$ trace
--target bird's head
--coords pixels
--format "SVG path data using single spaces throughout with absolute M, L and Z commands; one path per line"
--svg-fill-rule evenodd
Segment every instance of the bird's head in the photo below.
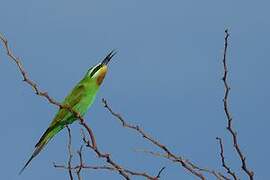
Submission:
M 107 73 L 108 65 L 108 64 L 112 58 L 116 53 L 117 52 L 113 50 L 113 51 L 110 52 L 101 62 L 94 66 L 89 69 L 86 75 L 86 77 L 91 79 L 95 79 L 98 85 L 100 85 L 105 77 L 106 73 Z

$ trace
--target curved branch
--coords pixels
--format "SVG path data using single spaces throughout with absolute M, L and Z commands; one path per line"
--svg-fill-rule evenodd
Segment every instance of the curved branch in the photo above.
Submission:
M 230 133 L 232 137 L 234 147 L 242 163 L 242 168 L 249 178 L 251 180 L 253 180 L 254 173 L 253 171 L 248 169 L 247 166 L 246 162 L 246 158 L 242 152 L 238 143 L 237 134 L 235 130 L 233 129 L 232 124 L 232 117 L 229 111 L 228 102 L 228 98 L 230 90 L 230 88 L 227 80 L 228 72 L 227 61 L 227 57 L 228 39 L 230 34 L 229 33 L 227 28 L 225 31 L 224 46 L 223 61 L 222 59 L 224 72 L 222 79 L 225 88 L 225 92 L 223 100 L 224 111 L 226 115 L 227 121 L 227 129 Z
M 224 150 L 222 142 L 222 139 L 218 137 L 216 139 L 218 140 L 220 148 L 220 155 L 222 164 L 222 168 L 223 166 L 226 170 L 228 174 L 232 176 L 234 180 L 238 180 L 237 176 L 236 176 L 235 172 L 232 171 L 229 166 L 225 163 Z
M 204 175 L 197 171 L 188 164 L 181 156 L 177 156 L 170 151 L 166 146 L 162 144 L 158 141 L 154 139 L 140 128 L 139 126 L 130 124 L 126 122 L 122 116 L 118 113 L 114 112 L 108 104 L 106 100 L 103 97 L 102 101 L 104 106 L 112 115 L 118 119 L 124 128 L 132 129 L 139 133 L 141 136 L 149 141 L 153 144 L 161 149 L 167 154 L 168 158 L 169 159 L 174 160 L 172 161 L 177 162 L 183 167 L 191 173 L 196 176 L 202 180 L 203 180 L 207 179 L 204 177 Z

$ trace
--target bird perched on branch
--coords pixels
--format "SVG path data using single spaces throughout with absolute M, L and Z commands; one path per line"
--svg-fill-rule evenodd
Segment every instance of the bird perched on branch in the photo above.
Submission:
M 109 62 L 116 53 L 115 51 L 111 51 L 103 60 L 103 61 L 94 66 L 89 69 L 81 81 L 78 83 L 64 100 L 62 105 L 66 105 L 72 108 L 72 109 L 80 114 L 80 116 L 84 116 L 87 111 L 92 104 L 99 89 L 99 88 L 103 81 L 107 72 L 107 66 Z M 37 156 L 40 152 L 53 137 L 67 125 L 72 123 L 78 118 L 74 114 L 67 109 L 63 108 L 60 108 L 49 126 L 36 145 L 34 151 L 32 155 L 25 165 L 21 170 L 19 174 L 21 174 L 35 156 Z

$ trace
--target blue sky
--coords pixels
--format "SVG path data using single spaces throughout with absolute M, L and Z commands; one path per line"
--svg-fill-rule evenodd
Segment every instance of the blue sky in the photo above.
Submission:
M 146 171 L 153 175 L 163 166 L 167 167 L 162 175 L 163 179 L 196 179 L 182 168 L 165 160 L 133 151 L 138 149 L 158 150 L 135 133 L 121 127 L 118 123 L 102 106 L 101 101 L 102 97 L 106 98 L 115 111 L 119 112 L 130 122 L 141 126 L 154 137 L 158 139 L 176 153 L 194 161 L 201 166 L 222 171 L 220 164 L 218 145 L 214 137 L 219 136 L 224 138 L 226 159 L 242 178 L 246 177 L 240 170 L 240 162 L 232 148 L 231 138 L 225 128 L 226 121 L 222 105 L 223 90 L 221 61 L 223 48 L 224 29 L 229 28 L 231 35 L 229 42 L 228 63 L 230 71 L 229 78 L 232 89 L 230 97 L 230 107 L 234 120 L 234 126 L 237 130 L 241 148 L 246 155 L 248 164 L 255 172 L 256 179 L 269 179 L 268 169 L 270 148 L 269 141 L 269 79 L 269 33 L 270 29 L 269 14 L 269 2 L 265 0 L 257 1 L 215 1 L 211 0 L 199 1 L 192 0 L 148 1 L 139 0 L 135 1 L 113 0 L 115 1 L 93 0 L 66 1 L 2 0 L 0 7 L 0 31 L 8 38 L 14 53 L 20 57 L 31 78 L 52 96 L 61 101 L 84 74 L 89 67 L 98 62 L 111 50 L 116 48 L 119 52 L 112 62 L 107 76 L 94 104 L 85 117 L 93 129 L 101 150 L 112 154 L 112 158 L 125 167 L 139 171 Z M 67 133 L 64 129 L 50 142 L 45 150 L 35 159 L 22 175 L 18 177 L 18 172 L 30 155 L 36 143 L 52 119 L 57 109 L 39 97 L 35 96 L 29 87 L 23 83 L 15 65 L 11 64 L 2 47 L 0 51 L 1 113 L 0 140 L 2 144 L 0 151 L 1 179 L 16 180 L 68 179 L 68 174 L 64 171 L 53 168 L 52 162 L 64 163 L 67 159 Z M 103 171 L 85 170 L 82 175 L 87 179 L 120 179 L 119 174 Z M 92 152 L 85 150 L 84 154 L 88 164 L 101 166 L 105 161 L 96 158 Z M 71 126 L 74 139 L 74 153 L 80 146 L 79 125 L 75 123 Z

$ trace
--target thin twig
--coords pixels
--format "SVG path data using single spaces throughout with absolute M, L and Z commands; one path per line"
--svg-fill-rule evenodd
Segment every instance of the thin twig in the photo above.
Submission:
M 228 174 L 232 176 L 234 180 L 238 180 L 237 176 L 236 176 L 235 172 L 233 172 L 227 164 L 226 165 L 224 154 L 224 150 L 222 142 L 222 139 L 218 137 L 215 139 L 217 139 L 219 144 L 220 150 L 220 154 L 222 165 L 222 167 L 224 167 Z
M 70 168 L 71 170 L 75 170 L 77 171 L 79 169 L 87 169 L 100 170 L 98 169 L 105 170 L 103 169 L 108 170 L 113 170 L 111 171 L 116 170 L 112 167 L 107 165 L 99 166 L 83 165 L 78 165 Z M 67 169 L 68 171 L 68 167 L 64 165 L 54 163 L 53 166 L 56 168 L 63 169 Z
M 183 162 L 184 161 L 192 167 L 192 168 L 202 172 L 208 173 L 216 177 L 217 179 L 218 180 L 230 180 L 230 179 L 221 173 L 214 170 L 199 167 L 190 161 L 186 159 L 184 160 L 183 158 Z M 175 159 L 172 158 L 166 154 L 164 154 L 157 152 L 151 151 L 144 149 L 137 149 L 134 151 L 146 153 L 156 157 L 162 157 L 170 160 L 174 162 L 176 162 Z
M 105 108 L 115 117 L 119 120 L 123 127 L 135 130 L 136 131 L 144 138 L 148 140 L 153 144 L 161 149 L 167 154 L 169 158 L 167 159 L 173 159 L 174 162 L 176 162 L 180 163 L 182 167 L 183 167 L 191 173 L 196 176 L 202 180 L 206 180 L 205 179 L 204 175 L 197 171 L 193 168 L 187 163 L 183 159 L 183 158 L 172 153 L 167 147 L 151 137 L 138 126 L 132 125 L 126 122 L 120 114 L 114 112 L 108 104 L 106 100 L 103 97 L 102 101 Z
M 77 151 L 77 152 L 79 156 L 80 163 L 79 167 L 76 172 L 77 174 L 78 180 L 81 180 L 81 176 L 80 173 L 82 169 L 83 165 L 83 159 L 82 154 L 83 146 L 81 146 L 79 151 Z
M 68 146 L 67 144 L 68 150 L 68 156 L 69 154 L 68 163 L 68 169 L 70 180 L 73 180 L 74 179 L 73 176 L 71 168 L 72 156 L 73 158 L 72 151 L 72 142 L 71 131 L 69 127 L 70 126 L 66 126 L 68 133 Z
M 150 180 L 157 180 L 157 178 L 149 175 L 148 174 L 144 172 L 144 173 L 132 171 L 127 169 L 123 168 L 120 166 L 114 163 L 111 159 L 110 154 L 102 153 L 96 148 L 96 149 L 91 148 L 91 145 L 89 140 L 87 139 L 85 134 L 83 130 L 81 130 L 82 138 L 87 147 L 90 147 L 99 157 L 104 158 L 105 158 L 107 162 L 111 165 L 112 165 L 113 169 L 114 170 L 119 172 L 120 173 L 127 173 L 131 175 L 141 176 L 145 177 Z M 127 177 L 129 178 L 128 175 Z
M 212 170 L 205 168 L 201 168 L 196 165 L 188 160 L 186 160 L 187 163 L 195 169 L 199 170 L 197 171 L 205 172 L 211 174 L 215 177 L 216 177 L 217 180 L 230 180 L 230 178 L 226 177 L 226 176 L 219 172 L 214 171 L 216 170 Z
M 159 179 L 161 175 L 161 174 L 165 169 L 165 167 L 162 167 L 158 173 L 156 177 L 156 179 Z
M 73 170 L 84 169 L 101 170 L 117 171 L 115 172 L 119 171 L 118 170 L 111 166 L 103 165 L 104 166 L 99 166 L 83 165 L 79 165 L 69 168 Z M 157 180 L 159 179 L 161 174 L 165 168 L 166 167 L 164 167 L 160 169 L 157 176 L 156 177 L 152 177 L 150 176 L 146 173 L 140 173 L 128 170 L 129 169 L 123 169 L 124 171 L 132 176 L 140 176 L 146 178 L 148 180 Z M 54 162 L 54 167 L 56 168 L 68 170 L 68 167 L 64 165 L 59 165 L 55 163 Z
M 242 152 L 238 143 L 237 134 L 235 130 L 233 129 L 232 124 L 232 117 L 229 111 L 228 98 L 230 90 L 229 83 L 228 85 L 227 78 L 228 74 L 227 59 L 227 53 L 228 43 L 229 33 L 227 28 L 225 31 L 224 46 L 223 61 L 222 59 L 224 72 L 222 79 L 225 88 L 225 92 L 224 96 L 223 101 L 224 110 L 226 115 L 227 121 L 227 129 L 230 133 L 232 137 L 234 147 L 242 163 L 242 168 L 244 171 L 248 176 L 250 180 L 253 180 L 254 173 L 253 171 L 248 169 L 247 166 L 246 162 L 246 158 Z

